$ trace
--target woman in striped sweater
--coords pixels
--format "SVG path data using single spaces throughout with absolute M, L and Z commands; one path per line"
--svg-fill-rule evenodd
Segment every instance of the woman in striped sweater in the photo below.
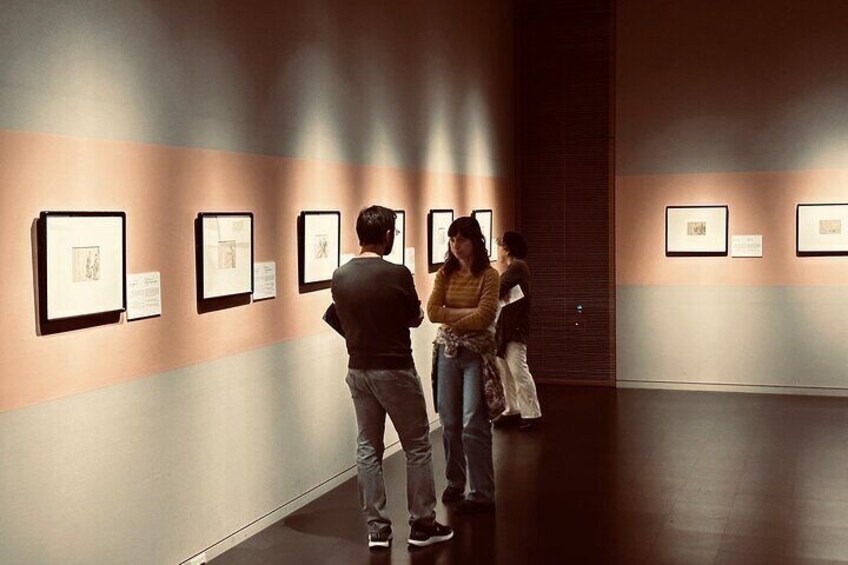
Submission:
M 495 360 L 494 326 L 499 298 L 499 272 L 491 266 L 483 235 L 476 218 L 460 217 L 451 224 L 448 231 L 450 241 L 445 263 L 437 272 L 433 291 L 428 302 L 428 317 L 433 322 L 441 323 L 434 345 L 434 381 L 436 405 L 442 423 L 448 485 L 441 498 L 446 503 L 459 503 L 456 510 L 461 513 L 493 512 L 495 507 L 491 421 L 503 408 L 503 396 Z

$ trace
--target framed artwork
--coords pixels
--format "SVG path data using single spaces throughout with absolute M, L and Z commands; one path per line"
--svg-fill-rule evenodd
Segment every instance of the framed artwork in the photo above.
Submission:
M 484 209 L 480 210 L 474 210 L 471 216 L 477 219 L 486 242 L 486 246 L 490 259 L 498 257 L 494 248 L 493 231 L 493 213 L 491 209 Z
M 454 212 L 450 209 L 432 209 L 428 215 L 428 234 L 429 264 L 432 271 L 445 262 L 446 253 L 448 252 L 448 230 L 454 219 Z
M 798 204 L 796 208 L 796 256 L 803 256 L 848 255 L 848 204 Z
M 300 283 L 304 285 L 331 281 L 333 273 L 340 265 L 341 253 L 340 237 L 341 215 L 339 211 L 303 211 L 299 220 L 299 251 Z
M 249 212 L 237 212 L 233 213 L 200 213 L 198 217 L 200 224 L 200 287 L 202 300 L 228 296 L 252 293 L 254 281 L 253 272 L 253 214 Z
M 118 313 L 126 310 L 126 216 L 124 212 L 70 212 L 46 211 L 40 213 L 39 262 L 39 299 L 42 310 L 42 318 L 49 321 L 108 313 Z
M 715 206 L 666 206 L 665 237 L 665 256 L 726 256 L 728 252 L 728 206 L 724 205 Z
M 396 216 L 395 228 L 396 230 L 394 244 L 391 253 L 385 256 L 384 259 L 390 262 L 400 265 L 405 265 L 405 236 L 406 230 L 405 211 L 401 210 L 395 210 Z

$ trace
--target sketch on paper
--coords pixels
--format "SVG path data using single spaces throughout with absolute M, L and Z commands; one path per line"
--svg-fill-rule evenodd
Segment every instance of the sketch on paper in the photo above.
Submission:
M 687 221 L 687 236 L 707 236 L 707 226 L 705 221 Z
M 453 221 L 453 211 L 446 209 L 431 209 L 428 215 L 427 240 L 428 242 L 428 267 L 433 273 L 437 267 L 445 262 L 448 249 L 449 235 L 449 227 Z
M 91 247 L 74 247 L 72 252 L 73 264 L 73 282 L 91 282 L 100 280 L 100 246 L 93 246 Z
M 196 221 L 200 232 L 200 248 L 197 258 L 198 279 L 200 283 L 198 287 L 198 300 L 203 301 L 216 298 L 253 292 L 253 215 L 249 212 L 227 212 L 223 213 L 200 212 Z
M 219 251 L 218 256 L 219 262 L 218 260 L 219 269 L 223 270 L 236 269 L 236 240 L 228 240 L 226 241 L 220 241 L 218 248 Z
M 447 229 L 444 227 L 438 227 L 436 237 L 438 247 L 443 247 L 447 245 Z
M 298 279 L 300 285 L 311 285 L 321 283 L 314 287 L 301 288 L 301 292 L 309 292 L 323 288 L 328 288 L 334 271 L 340 266 L 342 254 L 340 238 L 341 213 L 337 211 L 302 211 L 298 220 Z
M 819 222 L 819 235 L 840 235 L 842 232 L 840 219 L 820 219 Z
M 495 259 L 497 255 L 493 239 L 493 212 L 489 209 L 472 210 L 472 217 L 478 221 L 483 235 L 484 236 L 487 253 L 490 259 Z
M 314 244 L 313 246 L 315 259 L 327 259 L 329 256 L 329 241 L 328 234 L 316 234 L 313 240 Z

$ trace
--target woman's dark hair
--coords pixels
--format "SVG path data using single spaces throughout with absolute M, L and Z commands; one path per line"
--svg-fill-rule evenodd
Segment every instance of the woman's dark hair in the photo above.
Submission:
M 397 214 L 392 210 L 378 205 L 374 205 L 360 211 L 356 223 L 356 230 L 360 245 L 367 245 L 382 244 L 387 231 L 394 230 L 395 226 L 395 221 Z
M 527 255 L 528 250 L 527 245 L 523 237 L 520 233 L 511 231 L 505 231 L 499 241 L 501 246 L 507 249 L 508 254 L 513 257 L 519 259 L 524 259 Z
M 471 265 L 471 271 L 474 276 L 480 275 L 486 268 L 490 267 L 491 263 L 484 238 L 478 221 L 474 217 L 462 216 L 453 221 L 448 230 L 448 237 L 454 237 L 459 235 L 472 241 L 473 247 L 473 257 Z M 448 248 L 446 255 L 446 260 L 443 267 L 445 276 L 449 276 L 460 269 L 460 265 L 459 261 Z

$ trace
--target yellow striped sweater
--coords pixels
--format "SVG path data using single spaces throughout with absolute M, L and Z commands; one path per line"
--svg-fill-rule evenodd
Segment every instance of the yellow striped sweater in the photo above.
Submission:
M 455 272 L 446 278 L 443 268 L 437 272 L 433 290 L 428 301 L 427 309 L 429 319 L 433 322 L 446 322 L 441 310 L 443 306 L 455 308 L 475 308 L 475 312 L 451 325 L 453 329 L 461 333 L 472 331 L 480 331 L 489 329 L 495 321 L 499 296 L 499 272 L 494 268 L 490 266 L 477 276 Z

